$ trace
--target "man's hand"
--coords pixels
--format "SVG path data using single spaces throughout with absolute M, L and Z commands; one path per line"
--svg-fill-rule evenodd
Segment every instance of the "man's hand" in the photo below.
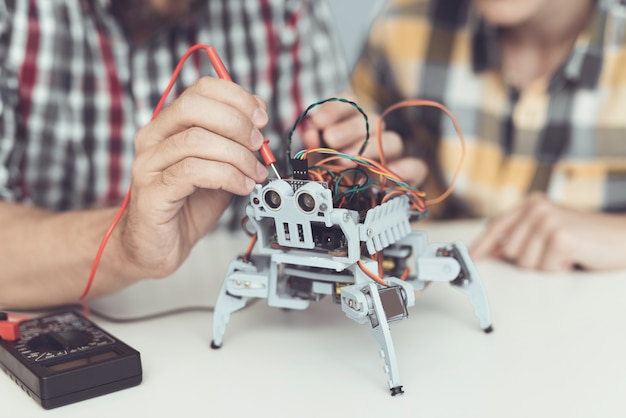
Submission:
M 311 127 L 303 134 L 303 145 L 307 148 L 326 146 L 349 155 L 357 155 L 364 142 L 366 133 L 363 115 L 354 107 L 342 102 L 328 102 L 310 111 L 310 119 Z M 424 162 L 416 158 L 403 156 L 404 148 L 401 137 L 395 132 L 382 129 L 381 139 L 386 166 L 410 184 L 417 187 L 426 179 L 427 168 Z M 370 128 L 370 140 L 362 156 L 376 160 L 380 159 L 379 151 L 376 141 L 376 127 L 380 116 L 367 111 Z M 343 93 L 336 96 L 355 101 L 351 94 Z
M 626 247 L 623 243 L 626 235 L 626 216 L 581 211 L 561 206 L 551 202 L 544 194 L 532 194 L 518 208 L 495 218 L 491 221 L 483 234 L 474 244 L 471 250 L 472 256 L 478 258 L 488 254 L 511 262 L 523 268 L 555 272 L 571 270 L 578 267 L 590 270 L 605 270 L 626 268 Z
M 156 118 L 138 132 L 135 138 L 136 158 L 134 165 L 130 204 L 120 226 L 122 232 L 119 237 L 125 257 L 137 270 L 138 275 L 146 277 L 161 277 L 172 273 L 184 260 L 195 243 L 215 225 L 230 201 L 232 194 L 245 195 L 251 192 L 255 184 L 264 181 L 269 173 L 253 154 L 262 146 L 263 137 L 259 129 L 266 125 L 268 119 L 263 102 L 235 84 L 224 80 L 206 77 L 198 81 L 158 114 Z

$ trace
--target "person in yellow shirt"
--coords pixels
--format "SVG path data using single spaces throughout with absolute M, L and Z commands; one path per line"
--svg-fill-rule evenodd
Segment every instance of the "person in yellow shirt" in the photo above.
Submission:
M 368 42 L 353 73 L 352 84 L 358 101 L 367 109 L 380 112 L 406 99 L 426 99 L 445 105 L 458 119 L 466 139 L 466 154 L 451 197 L 431 209 L 432 216 L 439 219 L 474 216 L 489 217 L 491 221 L 471 249 L 475 258 L 490 254 L 529 269 L 561 271 L 577 268 L 596 270 L 626 268 L 626 247 L 621 243 L 626 235 L 626 93 L 626 4 L 617 0 L 391 0 L 372 26 Z M 423 165 L 394 163 L 397 174 L 423 179 L 423 187 L 432 197 L 449 187 L 462 154 L 462 145 L 451 122 L 438 108 L 406 107 L 388 114 L 385 119 L 387 149 L 422 159 Z M 347 134 L 347 123 L 335 124 L 338 115 L 327 108 L 313 116 L 324 122 L 324 139 L 330 147 L 342 148 L 353 139 Z M 305 144 L 314 147 L 320 138 L 309 132 Z

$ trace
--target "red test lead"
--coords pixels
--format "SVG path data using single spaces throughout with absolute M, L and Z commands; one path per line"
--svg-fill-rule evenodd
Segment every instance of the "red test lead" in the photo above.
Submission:
M 223 62 L 213 47 L 201 45 L 197 45 L 195 48 L 203 48 L 209 57 L 219 78 L 227 80 L 232 82 L 233 81 Z M 273 170 L 277 178 L 281 180 L 281 178 L 274 164 L 276 160 L 269 146 L 269 140 L 265 139 L 263 144 L 259 152 L 266 166 L 270 166 Z
M 274 164 L 277 161 L 271 150 L 269 146 L 269 140 L 265 138 L 263 144 L 259 152 L 266 166 L 270 166 L 273 170 L 277 178 L 278 179 L 282 179 L 281 178 Z
M 227 80 L 232 82 L 233 81 L 223 62 L 213 47 L 199 46 L 195 46 L 198 48 L 205 48 L 206 52 L 210 59 L 219 78 Z M 273 170 L 277 178 L 281 180 L 281 178 L 274 164 L 276 160 L 269 146 L 269 140 L 265 139 L 259 152 L 266 166 L 270 166 Z

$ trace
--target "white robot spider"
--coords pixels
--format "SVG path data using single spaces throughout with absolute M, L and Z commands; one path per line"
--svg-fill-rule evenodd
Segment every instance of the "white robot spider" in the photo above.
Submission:
M 221 347 L 228 322 L 232 313 L 244 307 L 251 298 L 267 299 L 268 306 L 304 310 L 313 302 L 330 295 L 347 317 L 361 324 L 367 323 L 379 345 L 388 378 L 388 386 L 392 396 L 403 393 L 389 323 L 406 318 L 410 307 L 415 304 L 415 294 L 431 282 L 448 282 L 468 295 L 483 330 L 488 333 L 492 331 L 490 312 L 484 288 L 466 247 L 461 241 L 448 244 L 429 244 L 425 232 L 411 229 L 410 220 L 413 215 L 408 196 L 400 194 L 363 212 L 335 206 L 332 192 L 326 182 L 308 180 L 306 175 L 294 179 L 272 179 L 261 185 L 257 185 L 249 197 L 246 213 L 249 221 L 245 227 L 257 235 L 257 253 L 242 255 L 231 262 L 219 293 L 214 312 L 212 349 Z M 372 271 L 384 271 L 384 278 L 378 278 Z M 384 260 L 375 256 L 384 253 Z M 379 270 L 379 262 L 386 266 Z

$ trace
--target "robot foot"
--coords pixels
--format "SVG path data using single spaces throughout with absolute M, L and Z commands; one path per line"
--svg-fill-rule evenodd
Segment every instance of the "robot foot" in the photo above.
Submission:
M 398 386 L 390 388 L 391 396 L 395 396 L 399 394 L 403 394 L 404 392 L 402 388 L 404 387 L 402 386 Z
M 211 343 L 211 348 L 213 349 L 217 349 L 221 348 L 222 345 L 220 344 L 216 344 L 214 340 Z
M 489 333 L 493 332 L 493 328 L 490 324 L 489 326 L 483 329 L 483 330 L 485 333 Z

